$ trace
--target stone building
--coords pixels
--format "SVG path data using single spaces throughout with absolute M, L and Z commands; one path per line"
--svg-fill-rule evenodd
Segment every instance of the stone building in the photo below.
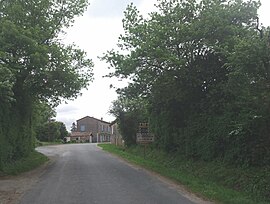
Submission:
M 124 144 L 124 141 L 121 134 L 120 133 L 118 125 L 116 121 L 114 121 L 110 124 L 111 130 L 111 144 L 113 144 L 121 146 Z
M 88 142 L 92 143 L 97 142 L 110 142 L 111 136 L 111 128 L 110 123 L 105 121 L 103 121 L 102 117 L 100 120 L 93 117 L 87 116 L 77 120 L 77 130 L 71 133 L 71 140 L 75 140 L 78 142 Z

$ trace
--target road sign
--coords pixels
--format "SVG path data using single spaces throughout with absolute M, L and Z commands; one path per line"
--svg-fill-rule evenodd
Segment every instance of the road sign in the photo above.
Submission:
M 136 137 L 137 136 L 136 140 L 137 138 L 137 143 L 150 143 L 154 141 L 154 136 L 151 134 L 145 134 L 137 133 Z
M 139 126 L 139 130 L 136 136 L 136 139 L 137 143 L 144 144 L 150 143 L 154 141 L 154 135 L 150 133 L 149 132 L 148 123 L 140 123 Z

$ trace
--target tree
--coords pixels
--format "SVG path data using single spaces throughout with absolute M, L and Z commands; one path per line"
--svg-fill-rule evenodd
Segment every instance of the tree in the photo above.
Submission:
M 34 134 L 35 138 L 40 139 L 40 135 L 42 130 L 47 123 L 53 121 L 53 119 L 56 115 L 55 109 L 54 109 L 48 104 L 44 102 L 40 102 L 38 101 L 34 103 L 32 109 L 33 107 L 32 114 L 32 124 L 33 136 Z
M 113 101 L 113 103 L 111 107 L 109 112 L 117 118 L 118 126 L 119 124 L 119 129 L 124 140 L 126 146 L 130 146 L 136 144 L 136 133 L 138 132 L 139 124 L 139 123 L 148 121 L 146 104 L 143 98 L 134 98 L 128 99 L 127 97 L 123 96 L 120 95 L 117 100 Z
M 232 163 L 256 165 L 269 163 L 270 154 L 268 150 L 270 146 L 269 137 L 269 96 L 269 40 L 263 33 L 269 32 L 269 28 L 257 30 L 257 10 L 261 4 L 257 1 L 228 0 L 203 0 L 199 2 L 195 0 L 171 1 L 159 0 L 157 6 L 158 11 L 150 13 L 146 20 L 142 17 L 136 7 L 131 4 L 127 8 L 123 22 L 124 34 L 120 36 L 118 45 L 120 49 L 109 51 L 103 56 L 103 60 L 107 61 L 115 71 L 107 76 L 129 79 L 130 84 L 119 92 L 127 101 L 137 97 L 143 97 L 147 103 L 148 117 L 156 137 L 156 144 L 168 151 L 177 151 L 191 158 L 209 160 L 218 158 Z
M 31 92 L 31 97 L 45 100 L 49 100 L 56 103 L 60 101 L 61 97 L 69 99 L 75 97 L 79 94 L 80 88 L 86 87 L 92 75 L 91 70 L 92 62 L 85 58 L 86 53 L 74 47 L 74 45 L 64 46 L 58 38 L 64 27 L 69 27 L 73 20 L 74 16 L 79 15 L 83 12 L 87 4 L 87 1 L 76 1 L 72 3 L 68 1 L 56 1 L 46 0 L 41 2 L 28 0 L 23 2 L 18 0 L 13 0 L 6 2 L 1 1 L 1 41 L 3 45 L 0 56 L 1 62 L 12 74 L 13 92 L 26 91 Z
M 64 123 L 62 122 L 58 122 L 60 134 L 60 139 L 62 139 L 62 140 L 66 137 L 68 136 L 68 132 Z
M 68 134 L 68 133 L 65 126 L 62 122 L 55 121 L 51 121 L 46 123 L 45 122 L 42 126 L 41 125 L 37 131 L 37 138 L 41 141 L 50 142 L 54 142 L 58 140 L 63 140 Z
M 75 122 L 73 122 L 71 128 L 71 132 L 76 132 L 77 131 L 77 127 Z
M 63 29 L 71 26 L 74 21 L 74 17 L 82 14 L 88 4 L 87 0 L 61 1 L 49 0 L 37 1 L 27 0 L 23 1 L 19 0 L 14 0 L 6 1 L 0 0 L 0 73 L 4 73 L 0 77 L 0 111 L 1 117 L 6 119 L 0 121 L 0 150 L 0 168 L 3 163 L 29 154 L 33 149 L 33 139 L 32 135 L 33 119 L 33 105 L 42 101 L 54 105 L 58 104 L 64 99 L 74 99 L 80 94 L 80 90 L 87 87 L 92 78 L 92 61 L 86 58 L 86 53 L 72 45 L 65 46 L 60 39 L 63 34 Z

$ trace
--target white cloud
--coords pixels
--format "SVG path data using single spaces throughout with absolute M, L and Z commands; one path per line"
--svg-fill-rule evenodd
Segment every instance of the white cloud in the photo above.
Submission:
M 270 26 L 270 15 L 269 11 L 270 5 L 270 1 L 268 0 L 260 0 L 261 2 L 261 6 L 259 10 L 259 12 L 260 22 L 263 23 L 263 24 L 265 27 Z
M 95 18 L 107 18 L 108 21 L 108 18 L 117 17 L 123 17 L 123 12 L 126 8 L 128 4 L 133 3 L 134 5 L 138 5 L 144 0 L 113 0 L 115 1 L 109 0 L 94 0 L 90 1 L 90 6 L 87 12 L 87 16 L 88 15 Z
M 78 18 L 74 26 L 68 30 L 68 34 L 64 40 L 68 43 L 75 42 L 76 45 L 88 52 L 89 57 L 93 58 L 101 54 L 106 51 L 110 47 L 114 47 L 117 41 L 119 35 L 122 31 L 122 27 L 121 18 L 113 18 L 109 20 L 104 18 L 93 18 L 86 16 Z
M 57 109 L 57 113 L 62 114 L 62 113 L 67 114 L 65 113 L 72 114 L 78 111 L 79 109 L 80 108 L 74 105 L 68 104 L 65 105 L 61 106 L 60 105 Z
M 147 17 L 148 14 L 152 12 L 157 10 L 154 5 L 157 3 L 157 0 L 150 0 L 146 1 L 147 0 L 143 1 L 142 0 L 141 4 L 139 4 L 138 8 L 141 14 L 145 17 Z

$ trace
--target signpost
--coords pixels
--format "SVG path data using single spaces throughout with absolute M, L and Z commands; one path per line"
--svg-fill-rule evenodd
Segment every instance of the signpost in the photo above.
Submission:
M 145 157 L 146 145 L 153 142 L 154 140 L 154 135 L 150 133 L 149 132 L 148 123 L 140 123 L 139 126 L 139 130 L 136 136 L 136 140 L 138 144 L 143 144 L 144 146 L 144 159 Z

